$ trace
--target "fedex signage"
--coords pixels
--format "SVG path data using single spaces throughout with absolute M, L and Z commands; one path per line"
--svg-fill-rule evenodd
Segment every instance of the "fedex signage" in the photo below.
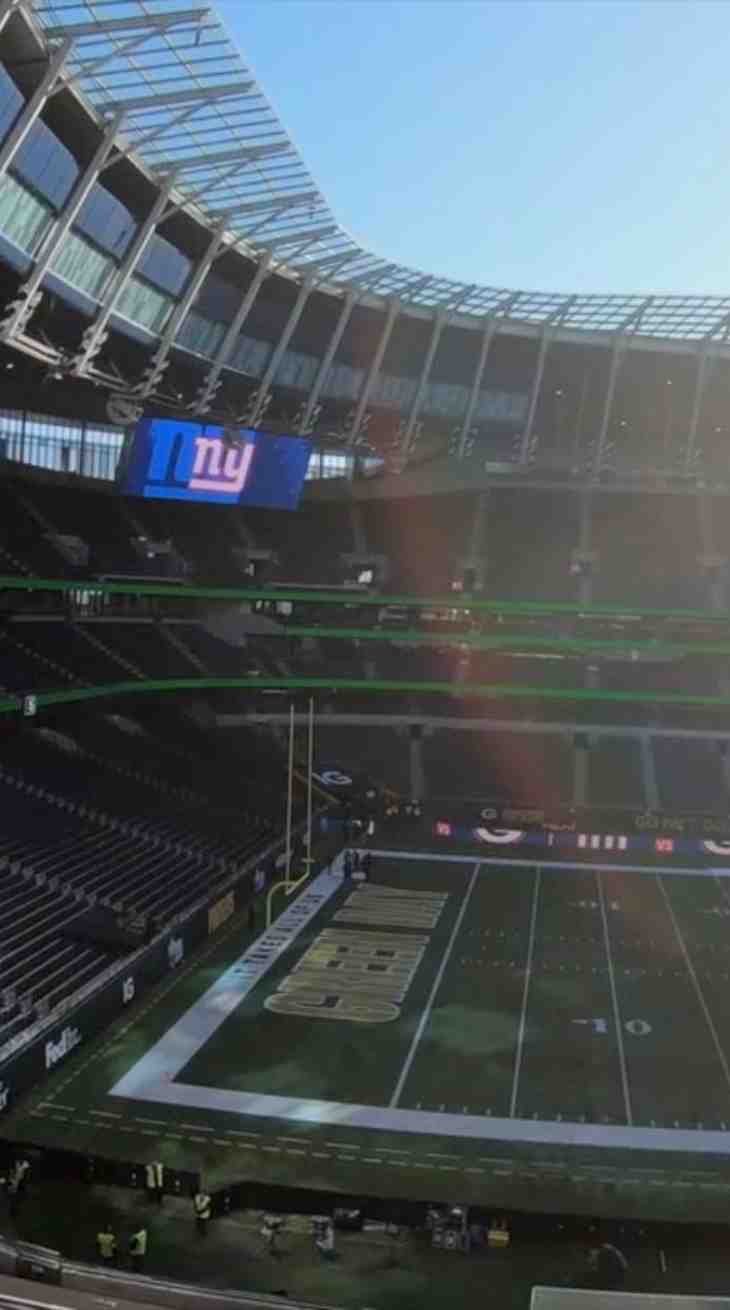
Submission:
M 186 421 L 160 418 L 143 420 L 137 424 L 120 479 L 123 493 L 145 497 L 287 509 L 297 508 L 311 453 L 311 442 L 304 438 L 268 436 L 252 429 L 239 429 L 234 440 L 224 436 L 222 427 Z

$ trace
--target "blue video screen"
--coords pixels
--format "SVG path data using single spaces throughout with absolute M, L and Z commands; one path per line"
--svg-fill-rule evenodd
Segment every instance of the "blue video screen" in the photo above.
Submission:
M 250 429 L 238 429 L 233 443 L 220 426 L 167 418 L 142 419 L 137 425 L 120 476 L 120 489 L 125 494 L 142 497 L 293 510 L 297 508 L 308 467 L 312 442 L 303 437 L 273 436 Z

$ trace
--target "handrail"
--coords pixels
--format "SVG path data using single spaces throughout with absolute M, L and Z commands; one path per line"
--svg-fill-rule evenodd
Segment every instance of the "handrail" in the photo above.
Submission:
M 430 598 L 405 595 L 388 595 L 369 592 L 281 587 L 239 588 L 163 583 L 123 582 L 94 579 L 49 579 L 20 577 L 16 575 L 0 575 L 0 591 L 43 592 L 94 592 L 106 595 L 142 596 L 191 600 L 198 599 L 235 602 L 287 601 L 325 605 L 389 608 L 399 607 L 418 610 L 431 609 L 531 616 L 574 615 L 584 617 L 640 617 L 702 620 L 707 623 L 727 623 L 729 616 L 706 610 L 607 604 L 486 599 L 455 594 Z
M 71 704 L 107 697 L 185 691 L 251 690 L 310 691 L 348 691 L 370 695 L 415 693 L 463 699 L 488 699 L 592 702 L 596 701 L 629 704 L 656 704 L 713 708 L 730 708 L 730 695 L 675 692 L 627 691 L 575 687 L 569 688 L 507 683 L 462 683 L 432 680 L 387 680 L 359 678 L 305 677 L 272 677 L 264 674 L 242 678 L 157 679 L 123 682 L 32 693 L 37 708 Z M 7 696 L 0 698 L 0 714 L 23 713 L 26 697 Z

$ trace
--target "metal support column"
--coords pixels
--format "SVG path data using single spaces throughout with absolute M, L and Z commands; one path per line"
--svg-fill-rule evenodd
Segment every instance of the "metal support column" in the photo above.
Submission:
M 74 376 L 80 377 L 86 374 L 107 337 L 107 325 L 124 291 L 154 233 L 156 227 L 164 211 L 175 180 L 175 174 L 171 172 L 165 180 L 148 215 L 141 225 L 126 254 L 105 292 L 100 310 L 91 326 L 84 332 L 80 351 L 76 354 L 71 371 Z
M 111 120 L 92 158 L 84 171 L 79 176 L 62 211 L 44 238 L 36 254 L 34 267 L 19 289 L 19 298 L 14 308 L 3 324 L 0 333 L 0 339 L 8 343 L 19 333 L 23 332 L 37 303 L 43 280 L 53 260 L 96 182 L 103 165 L 113 146 L 123 115 L 121 110 Z
M 54 51 L 38 86 L 31 97 L 24 105 L 11 129 L 0 148 L 0 177 L 6 172 L 18 150 L 25 140 L 54 89 L 56 82 L 73 46 L 73 41 L 67 37 Z
M 357 299 L 356 291 L 348 291 L 344 298 L 339 316 L 324 356 L 321 362 L 306 403 L 298 430 L 300 434 L 307 431 L 324 384 L 331 368 L 335 353 L 339 345 Z
M 402 455 L 407 456 L 412 436 L 421 411 L 433 362 L 442 332 L 447 320 L 447 316 L 443 311 L 439 311 L 434 320 L 432 332 L 428 347 L 412 404 L 402 435 L 400 449 Z
M 593 553 L 591 549 L 592 539 L 592 498 L 590 490 L 584 490 L 580 493 L 579 504 L 579 541 L 578 556 L 580 565 L 593 564 Z M 587 605 L 592 603 L 593 595 L 593 577 L 592 568 L 587 571 L 583 567 L 579 576 L 578 589 L 578 603 Z
M 615 339 L 613 346 L 603 412 L 593 459 L 593 476 L 597 477 L 600 473 L 601 465 L 612 409 L 616 383 L 626 344 L 624 336 L 620 333 Z
M 400 302 L 394 298 L 389 305 L 382 332 L 357 402 L 351 427 L 348 436 L 348 444 L 353 445 L 357 438 L 373 388 L 377 379 L 396 318 L 400 310 Z
M 640 748 L 642 776 L 644 791 L 644 804 L 649 811 L 657 811 L 660 807 L 660 801 L 652 739 L 648 732 L 643 732 L 640 738 Z
M 533 432 L 534 422 L 544 370 L 546 355 L 550 338 L 547 323 L 542 328 L 535 371 L 531 388 L 527 416 L 520 447 L 519 463 L 524 466 L 528 460 L 530 444 Z
M 273 256 L 269 251 L 261 259 L 253 279 L 233 319 L 226 332 L 194 406 L 197 413 L 203 414 L 208 410 L 218 388 L 219 378 L 231 354 L 242 327 L 251 309 L 261 287 L 269 271 Z
M 685 455 L 685 473 L 690 471 L 695 455 L 697 434 L 703 399 L 709 359 L 709 350 L 705 347 L 699 353 L 697 363 L 697 371 L 690 422 Z
M 478 400 L 489 351 L 497 326 L 496 319 L 491 315 L 486 318 L 476 371 L 473 380 L 469 399 L 462 423 L 457 454 L 459 459 L 463 458 L 465 449 Z
M 409 758 L 410 800 L 422 802 L 426 795 L 426 779 L 423 755 L 423 744 L 419 729 L 414 733 L 412 728 L 409 743 Z
M 169 354 L 177 338 L 179 332 L 198 295 L 214 261 L 218 255 L 225 231 L 225 219 L 214 230 L 205 253 L 191 275 L 182 297 L 174 308 L 160 337 L 159 344 L 150 361 L 150 366 L 146 372 L 145 380 L 135 392 L 141 397 L 146 397 L 151 394 L 159 383 L 167 368 Z
M 270 387 L 274 380 L 284 353 L 303 312 L 308 298 L 314 285 L 315 278 L 305 278 L 301 285 L 293 307 L 268 363 L 257 390 L 248 418 L 249 423 L 255 427 L 260 415 Z
M 574 774 L 573 780 L 572 803 L 573 808 L 583 807 L 586 805 L 588 785 L 588 749 L 586 745 L 574 744 L 573 754 Z
M 486 527 L 488 512 L 489 493 L 483 490 L 478 496 L 471 528 L 468 547 L 469 553 L 468 558 L 475 561 L 483 559 L 486 545 Z

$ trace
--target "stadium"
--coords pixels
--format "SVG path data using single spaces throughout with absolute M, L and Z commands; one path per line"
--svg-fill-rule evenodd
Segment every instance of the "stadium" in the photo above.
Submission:
M 631 1251 L 626 1288 L 642 1306 L 686 1293 L 729 1292 L 723 1257 L 730 1192 L 730 680 L 728 676 L 730 297 L 549 294 L 451 282 L 368 253 L 342 228 L 216 13 L 166 0 L 0 0 L 0 914 L 0 1144 L 8 1213 L 0 1227 L 0 1305 L 298 1305 L 614 1307 L 626 1295 L 563 1272 L 581 1243 Z M 151 1230 L 149 1270 L 91 1266 L 98 1215 Z M 193 1197 L 210 1194 L 208 1253 L 237 1272 L 217 1279 L 191 1244 Z M 290 1255 L 288 1301 L 270 1256 L 280 1227 Z M 262 1214 L 270 1252 L 235 1265 L 255 1241 Z M 305 1257 L 313 1215 L 319 1228 L 313 1265 Z

